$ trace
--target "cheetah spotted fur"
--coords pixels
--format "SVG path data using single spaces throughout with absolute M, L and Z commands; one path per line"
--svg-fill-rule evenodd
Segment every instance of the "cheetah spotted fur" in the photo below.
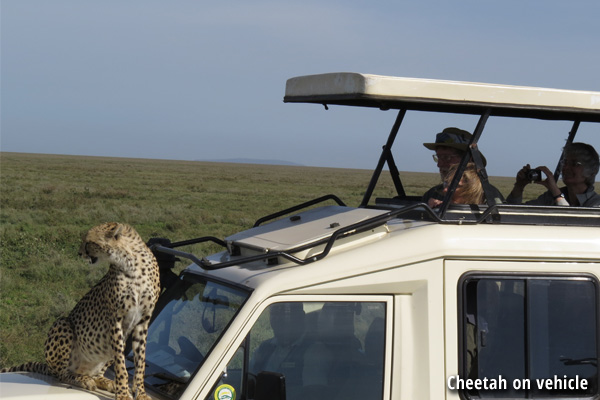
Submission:
M 77 304 L 67 317 L 60 318 L 52 325 L 45 344 L 45 363 L 29 363 L 0 371 L 3 372 L 29 371 L 53 375 L 65 383 L 82 387 L 89 390 L 103 389 L 115 393 L 115 400 L 131 400 L 124 352 L 126 339 L 131 335 L 135 369 L 132 387 L 136 400 L 149 400 L 144 388 L 146 339 L 149 322 L 160 291 L 158 263 L 152 253 L 135 230 L 129 225 L 118 223 L 105 223 L 90 229 L 85 235 L 78 253 L 92 264 L 105 260 L 111 262 L 108 272 Z M 114 363 L 115 367 L 115 382 L 104 377 L 105 370 Z

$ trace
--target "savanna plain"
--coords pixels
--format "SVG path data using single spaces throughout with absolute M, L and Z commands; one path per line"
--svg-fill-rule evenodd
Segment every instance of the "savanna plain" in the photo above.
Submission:
M 251 227 L 258 218 L 327 194 L 335 194 L 351 207 L 360 203 L 373 171 L 329 168 L 136 159 L 9 153 L 0 153 L 0 368 L 31 361 L 42 361 L 44 342 L 49 328 L 57 317 L 66 315 L 83 295 L 106 273 L 107 265 L 89 265 L 77 255 L 82 234 L 93 226 L 110 221 L 127 223 L 135 227 L 146 241 L 153 237 L 169 238 L 172 242 L 205 236 L 225 237 Z M 438 174 L 403 172 L 401 176 L 408 195 L 422 195 L 428 188 L 440 182 Z M 375 192 L 374 197 L 393 197 L 396 193 L 386 171 Z M 202 244 L 184 249 L 201 257 L 221 249 L 210 244 Z M 492 177 L 490 181 L 506 195 L 511 189 L 513 178 Z M 526 198 L 532 198 L 541 192 L 537 189 L 526 193 Z M 185 260 L 176 268 L 181 269 L 186 266 Z

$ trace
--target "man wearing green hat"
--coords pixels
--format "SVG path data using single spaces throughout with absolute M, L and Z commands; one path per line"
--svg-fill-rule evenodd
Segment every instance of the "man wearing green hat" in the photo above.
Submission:
M 448 127 L 436 135 L 435 143 L 423 143 L 426 148 L 435 151 L 433 158 L 437 164 L 442 180 L 446 177 L 451 166 L 460 163 L 462 158 L 468 150 L 468 146 L 473 136 L 469 132 L 453 127 Z M 423 196 L 422 201 L 427 204 L 430 199 L 437 199 L 440 204 L 444 197 L 443 184 L 439 184 L 426 192 Z M 497 188 L 491 186 L 492 191 L 495 203 L 500 204 L 504 202 L 504 198 Z M 486 164 L 486 159 L 482 156 L 484 167 Z

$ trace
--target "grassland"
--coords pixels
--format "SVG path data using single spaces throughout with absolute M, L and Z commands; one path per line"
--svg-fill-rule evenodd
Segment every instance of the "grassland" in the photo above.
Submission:
M 146 241 L 151 237 L 166 237 L 174 241 L 209 235 L 223 238 L 238 231 L 251 227 L 257 218 L 328 193 L 337 194 L 347 205 L 358 206 L 372 171 L 342 169 L 110 158 L 8 153 L 0 153 L 0 367 L 43 359 L 43 345 L 48 328 L 56 318 L 67 313 L 84 293 L 106 272 L 106 266 L 89 266 L 76 256 L 81 234 L 94 225 L 108 221 L 126 222 L 134 226 Z M 408 195 L 420 195 L 440 180 L 436 174 L 402 173 Z M 391 180 L 385 179 L 377 188 L 375 196 L 390 197 L 394 195 Z M 509 193 L 512 178 L 492 178 L 492 182 L 504 193 Z M 192 250 L 200 255 L 215 251 L 208 245 L 199 245 Z

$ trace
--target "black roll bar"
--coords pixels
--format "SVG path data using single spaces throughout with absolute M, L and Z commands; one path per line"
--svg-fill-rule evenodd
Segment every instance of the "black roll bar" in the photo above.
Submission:
M 440 218 L 444 218 L 449 206 L 451 202 L 451 198 L 458 185 L 467 166 L 468 163 L 472 158 L 475 163 L 478 174 L 482 184 L 488 205 L 492 206 L 494 203 L 493 195 L 491 193 L 490 186 L 481 154 L 477 146 L 477 143 L 482 133 L 486 123 L 491 113 L 491 109 L 487 109 L 480 117 L 469 144 L 468 149 L 458 166 L 452 181 L 444 197 L 442 205 L 440 207 Z
M 405 197 L 406 193 L 403 187 L 400 177 L 399 171 L 395 162 L 392 152 L 390 151 L 387 156 L 386 160 L 388 165 L 392 180 L 395 186 L 397 194 L 401 197 Z
M 390 159 L 391 155 L 391 148 L 393 144 L 406 113 L 406 109 L 401 109 L 399 111 L 386 143 L 384 146 L 377 165 L 363 198 L 360 207 L 366 207 L 368 204 L 386 161 Z M 394 179 L 394 175 L 392 172 L 392 176 L 396 185 L 396 181 L 400 182 L 399 178 Z
M 451 195 L 454 193 L 470 159 L 475 163 L 478 175 L 482 184 L 488 206 L 492 206 L 495 202 L 494 197 L 481 153 L 478 148 L 477 144 L 487 121 L 492 112 L 491 108 L 487 108 L 481 116 L 476 127 L 466 153 L 458 167 L 453 180 L 444 198 L 441 210 L 442 220 L 450 204 Z M 362 201 L 359 207 L 367 207 L 374 190 L 379 179 L 384 166 L 387 162 L 393 182 L 395 186 L 397 194 L 401 198 L 406 196 L 400 177 L 399 171 L 395 162 L 391 149 L 395 140 L 407 110 L 408 109 L 400 109 L 397 116 L 386 143 L 383 147 L 380 157 Z
M 575 121 L 574 122 L 574 123 L 567 139 L 566 145 L 573 143 L 575 137 L 580 124 L 579 120 Z M 562 152 L 554 173 L 554 178 L 557 183 L 561 172 L 561 166 L 565 156 L 564 151 L 564 147 L 562 151 Z
M 226 243 L 222 240 L 218 238 L 211 236 L 206 236 L 204 237 L 176 242 L 171 243 L 171 244 L 167 246 L 171 248 L 178 247 L 205 242 L 211 241 L 221 246 L 226 247 Z

